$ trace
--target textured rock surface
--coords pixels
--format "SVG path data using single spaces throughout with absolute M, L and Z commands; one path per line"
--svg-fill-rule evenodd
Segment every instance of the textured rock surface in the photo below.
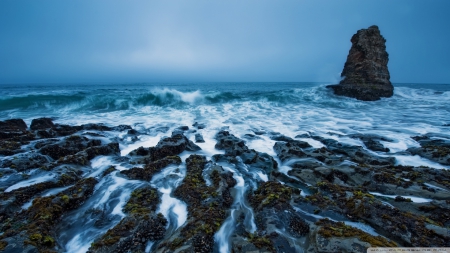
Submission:
M 360 29 L 351 39 L 352 45 L 343 70 L 341 74 L 342 80 L 339 85 L 328 86 L 333 89 L 335 94 L 356 98 L 360 100 L 371 101 L 378 100 L 382 97 L 391 97 L 393 94 L 393 87 L 390 81 L 390 76 L 387 65 L 389 59 L 385 44 L 386 41 L 380 32 L 377 26 L 372 26 L 367 29 Z

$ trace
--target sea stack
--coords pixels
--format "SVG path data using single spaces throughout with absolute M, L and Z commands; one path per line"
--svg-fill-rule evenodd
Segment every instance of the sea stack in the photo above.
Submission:
M 387 65 L 389 60 L 385 44 L 386 40 L 380 33 L 379 27 L 375 25 L 365 29 L 358 30 L 351 38 L 352 46 L 350 50 L 343 70 L 341 74 L 342 80 L 338 85 L 327 86 L 333 89 L 335 94 L 345 96 L 352 97 L 360 100 L 369 101 L 373 101 L 378 100 L 382 97 L 392 97 L 394 88 L 390 81 L 390 76 Z

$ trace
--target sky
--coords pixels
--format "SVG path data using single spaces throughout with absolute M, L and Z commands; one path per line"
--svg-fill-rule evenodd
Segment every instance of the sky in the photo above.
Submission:
M 109 82 L 116 83 L 147 82 L 321 82 L 338 83 L 351 44 L 350 39 L 357 30 L 378 24 L 382 35 L 387 39 L 386 46 L 390 57 L 388 65 L 392 83 L 450 83 L 450 0 L 338 0 L 157 0 L 153 1 L 145 0 L 120 1 L 114 0 L 26 0 L 1 0 L 0 5 L 0 83 L 52 83 Z

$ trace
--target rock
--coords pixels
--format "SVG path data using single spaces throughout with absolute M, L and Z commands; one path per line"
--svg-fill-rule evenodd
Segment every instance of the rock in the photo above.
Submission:
M 446 165 L 450 165 L 450 141 L 441 139 L 433 139 L 433 137 L 440 138 L 449 136 L 441 136 L 433 134 L 428 134 L 424 136 L 416 136 L 411 138 L 415 140 L 422 146 L 420 147 L 413 147 L 406 150 L 413 155 L 418 155 L 441 164 Z
M 200 130 L 201 129 L 203 129 L 207 126 L 205 124 L 196 122 L 191 126 L 195 127 Z
M 198 143 L 203 143 L 205 142 L 202 135 L 200 133 L 196 133 L 198 134 L 195 134 L 195 142 Z
M 0 121 L 0 131 L 10 132 L 11 131 L 26 131 L 27 127 L 26 123 L 21 119 L 8 119 L 10 120 Z
M 26 134 L 27 125 L 26 124 L 22 119 L 8 119 L 10 120 L 0 121 L 0 139 L 6 139 L 20 136 Z
M 37 119 L 33 119 L 31 123 L 30 128 L 32 130 L 41 130 L 51 128 L 55 127 L 54 126 L 54 124 L 51 118 L 39 118 Z
M 231 134 L 227 131 L 220 131 L 216 136 L 217 142 L 215 146 L 216 149 L 223 150 L 225 151 L 225 155 L 219 154 L 214 155 L 213 158 L 216 162 L 221 160 L 236 164 L 238 161 L 237 157 L 241 159 L 243 163 L 255 168 L 259 168 L 266 172 L 269 176 L 272 171 L 276 169 L 278 166 L 277 162 L 271 156 L 266 153 L 259 152 L 254 150 L 255 149 L 250 149 L 246 146 L 244 141 Z
M 8 245 L 16 245 L 23 241 L 23 237 L 26 236 L 33 246 L 37 247 L 39 252 L 49 252 L 55 245 L 55 241 L 56 235 L 55 230 L 62 216 L 66 213 L 79 207 L 91 196 L 98 181 L 93 178 L 85 178 L 76 183 L 75 185 L 57 194 L 46 197 L 37 197 L 33 202 L 32 206 L 26 210 L 17 214 L 8 223 L 11 225 L 2 228 L 3 233 L 2 237 L 8 241 Z M 21 252 L 37 252 L 34 250 L 32 251 L 29 250 Z M 18 252 L 10 250 L 6 252 Z
M 274 150 L 282 161 L 284 161 L 295 158 L 303 158 L 307 156 L 303 150 L 303 149 L 312 147 L 306 142 L 294 140 L 291 140 L 287 142 L 283 141 L 279 141 L 274 144 Z
M 129 156 L 142 156 L 142 158 L 138 158 L 134 157 L 139 163 L 146 163 L 156 161 L 164 158 L 170 156 L 175 156 L 181 153 L 186 150 L 189 151 L 197 151 L 202 149 L 195 144 L 182 134 L 174 132 L 171 137 L 163 137 L 158 143 L 155 147 L 151 147 L 147 148 L 141 147 L 129 153 Z
M 392 142 L 393 140 L 386 138 L 385 137 L 373 134 L 351 134 L 353 135 L 349 135 L 349 137 L 354 138 L 358 138 L 365 144 L 367 148 L 373 151 L 390 152 L 389 148 L 385 148 L 380 142 L 381 141 Z
M 144 252 L 147 242 L 160 240 L 165 236 L 167 221 L 161 213 L 155 214 L 159 201 L 159 197 L 156 189 L 147 186 L 136 190 L 132 194 L 127 204 L 124 206 L 123 211 L 129 215 L 121 220 L 119 224 L 107 231 L 104 235 L 93 242 L 88 252 L 92 253 L 121 252 Z
M 394 89 L 390 81 L 390 76 L 387 65 L 389 59 L 385 44 L 386 41 L 380 33 L 378 26 L 372 26 L 367 29 L 360 29 L 351 39 L 352 45 L 341 75 L 343 79 L 338 85 L 327 86 L 333 89 L 335 94 L 355 98 L 359 100 L 370 101 L 378 100 L 382 97 L 391 97 Z
M 146 164 L 144 168 L 139 168 L 135 167 L 128 170 L 125 170 L 120 173 L 126 175 L 131 179 L 137 179 L 141 180 L 150 181 L 154 174 L 158 173 L 159 172 L 164 168 L 171 164 L 179 165 L 181 163 L 181 159 L 177 156 L 172 156 L 170 157 L 166 157 L 156 161 Z

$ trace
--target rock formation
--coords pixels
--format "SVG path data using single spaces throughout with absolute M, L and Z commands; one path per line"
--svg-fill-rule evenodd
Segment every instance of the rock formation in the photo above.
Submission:
M 327 86 L 333 89 L 335 94 L 345 96 L 352 97 L 360 100 L 369 101 L 373 101 L 378 100 L 382 97 L 391 97 L 393 94 L 393 87 L 390 81 L 390 76 L 387 65 L 388 61 L 388 53 L 386 52 L 385 39 L 380 33 L 378 27 L 374 25 L 366 29 L 361 29 L 351 37 L 352 46 L 341 74 L 342 80 L 338 85 L 333 85 Z

